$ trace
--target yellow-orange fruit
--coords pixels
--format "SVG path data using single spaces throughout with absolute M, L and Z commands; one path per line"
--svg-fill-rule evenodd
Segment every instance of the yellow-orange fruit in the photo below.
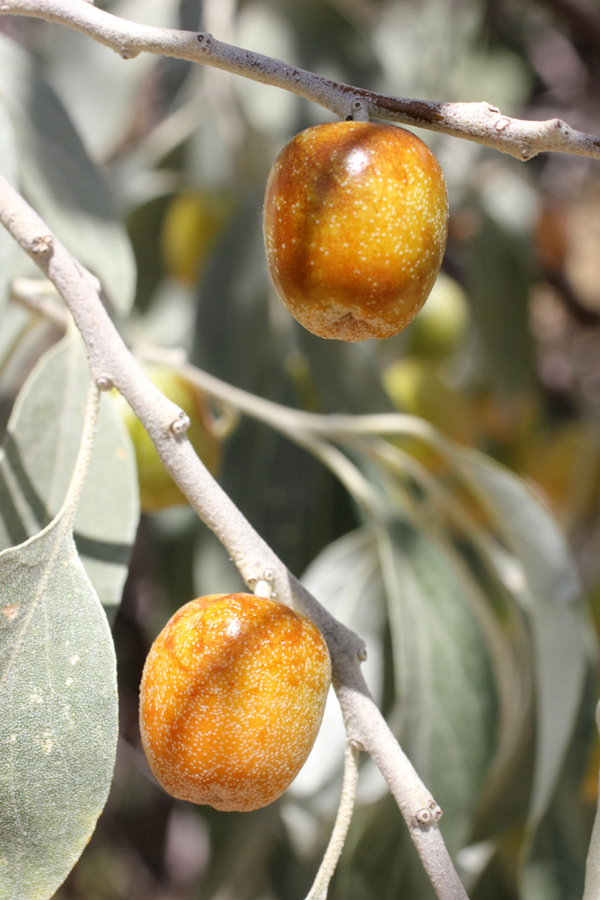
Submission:
M 268 264 L 273 281 L 284 304 L 303 326 L 321 337 L 354 341 L 392 336 L 407 326 L 424 303 L 434 283 L 442 261 L 447 238 L 448 204 L 444 177 L 435 156 L 416 135 L 395 126 L 362 122 L 336 122 L 308 128 L 287 143 L 272 167 L 266 186 L 263 221 Z
M 152 646 L 144 668 L 140 692 L 140 727 L 143 746 L 150 768 L 161 785 L 175 797 L 222 810 L 252 811 L 273 802 L 287 788 L 306 760 L 320 726 L 331 677 L 330 659 L 326 645 L 315 624 L 274 600 L 243 593 L 207 595 L 185 605 L 169 621 Z

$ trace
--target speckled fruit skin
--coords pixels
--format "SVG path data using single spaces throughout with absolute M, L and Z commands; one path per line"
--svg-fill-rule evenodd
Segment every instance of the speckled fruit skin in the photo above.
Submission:
M 246 593 L 209 595 L 187 603 L 169 621 L 155 641 L 145 662 L 140 691 L 140 727 L 143 747 L 152 772 L 166 791 L 178 798 L 224 810 L 251 811 L 271 803 L 287 788 L 306 760 L 320 726 L 331 677 L 331 665 L 326 645 L 316 625 L 278 602 Z
M 436 158 L 421 140 L 406 130 L 390 125 L 356 122 L 336 122 L 308 128 L 289 141 L 272 167 L 266 186 L 263 221 L 268 264 L 277 292 L 292 314 L 304 327 L 321 337 L 354 341 L 392 336 L 408 325 L 426 300 L 440 268 L 447 240 L 448 204 L 444 178 Z

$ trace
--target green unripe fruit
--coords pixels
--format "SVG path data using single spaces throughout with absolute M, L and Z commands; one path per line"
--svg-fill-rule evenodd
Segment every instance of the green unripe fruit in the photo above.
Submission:
M 164 219 L 161 237 L 161 249 L 166 268 L 171 276 L 181 282 L 192 285 L 196 283 L 199 274 L 231 214 L 233 206 L 232 197 L 223 190 L 201 191 L 184 191 L 175 197 L 169 206 Z
M 438 359 L 442 359 L 457 351 L 467 334 L 470 321 L 470 313 L 467 298 L 461 286 L 448 275 L 440 272 L 427 302 L 410 327 L 408 346 L 409 353 L 413 355 Z
M 220 460 L 220 444 L 213 430 L 212 417 L 203 393 L 183 376 L 172 369 L 157 366 L 147 373 L 154 384 L 166 397 L 182 409 L 190 419 L 187 436 L 199 457 L 211 474 L 216 474 Z M 152 442 L 143 426 L 127 402 L 115 391 L 115 397 L 134 446 L 140 492 L 140 504 L 143 512 L 149 513 L 187 502 L 185 497 L 164 467 Z

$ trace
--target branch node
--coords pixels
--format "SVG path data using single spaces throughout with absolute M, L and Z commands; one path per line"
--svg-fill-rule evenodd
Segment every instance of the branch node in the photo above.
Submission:
M 208 52 L 212 48 L 214 40 L 212 35 L 209 33 L 200 33 L 197 35 L 197 39 L 200 46 L 200 50 L 204 53 Z
M 177 436 L 185 434 L 190 425 L 190 420 L 186 413 L 181 409 L 177 418 L 172 422 L 170 427 L 172 432 Z
M 114 383 L 112 379 L 109 375 L 99 375 L 96 379 L 96 384 L 97 388 L 101 391 L 109 391 L 114 387 Z
M 496 131 L 500 132 L 502 131 L 511 124 L 511 119 L 505 116 L 501 116 L 496 122 L 494 126 Z
M 270 568 L 266 568 L 255 578 L 248 579 L 247 582 L 256 596 L 265 597 L 271 599 L 276 598 L 276 592 L 274 584 L 275 577 L 275 572 Z
M 571 129 L 561 118 L 556 118 L 552 123 L 554 128 L 562 134 L 567 135 Z
M 140 51 L 127 47 L 121 47 L 118 52 L 122 59 L 126 60 L 133 59 L 140 55 Z
M 420 809 L 415 815 L 415 822 L 420 826 L 429 826 L 437 822 L 442 817 L 442 809 L 432 800 L 427 807 Z
M 363 100 L 356 98 L 351 105 L 351 111 L 346 117 L 346 121 L 369 121 L 369 114 L 367 105 Z
M 30 249 L 33 254 L 40 257 L 47 256 L 52 253 L 54 242 L 53 236 L 49 234 L 47 235 L 40 235 L 33 238 L 30 245 Z

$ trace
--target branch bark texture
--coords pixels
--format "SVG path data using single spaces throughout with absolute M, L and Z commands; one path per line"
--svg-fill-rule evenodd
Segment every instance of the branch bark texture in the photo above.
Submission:
M 531 159 L 541 152 L 554 151 L 600 159 L 600 138 L 574 130 L 560 118 L 543 121 L 527 121 L 503 115 L 499 108 L 488 103 L 442 103 L 394 97 L 336 82 L 278 60 L 219 41 L 209 34 L 167 29 L 133 23 L 96 8 L 84 0 L 0 0 L 0 13 L 35 17 L 71 27 L 109 47 L 126 59 L 132 59 L 142 52 L 174 57 L 217 68 L 257 81 L 293 92 L 326 108 L 339 117 L 365 120 L 371 117 L 420 127 L 479 143 L 522 160 Z

